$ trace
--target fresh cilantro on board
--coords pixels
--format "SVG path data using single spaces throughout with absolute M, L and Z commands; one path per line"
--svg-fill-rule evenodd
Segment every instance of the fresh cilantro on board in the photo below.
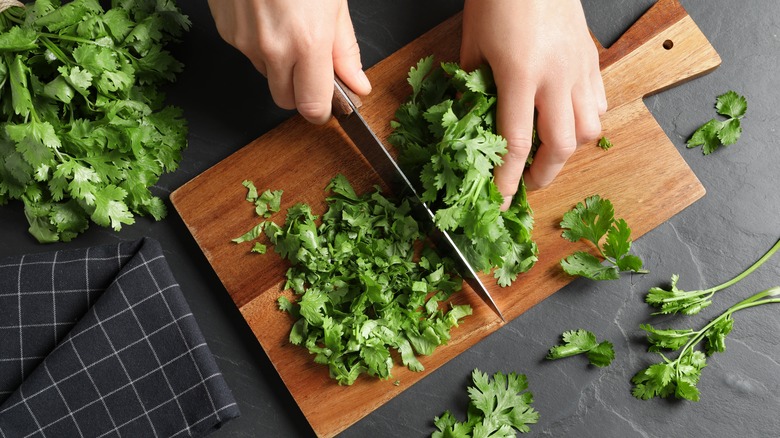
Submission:
M 727 118 L 726 120 L 722 120 L 712 119 L 700 127 L 695 131 L 687 142 L 687 147 L 690 148 L 701 146 L 704 155 L 708 155 L 723 146 L 727 146 L 736 143 L 739 139 L 742 132 L 741 121 L 745 115 L 747 108 L 747 102 L 745 98 L 733 91 L 729 91 L 717 97 L 715 109 L 716 108 L 717 113 Z
M 597 144 L 600 148 L 606 151 L 613 147 L 613 143 L 606 137 L 601 137 Z
M 649 290 L 645 300 L 650 305 L 661 308 L 656 314 L 667 314 L 682 313 L 688 315 L 697 314 L 703 309 L 709 306 L 712 302 L 711 298 L 717 292 L 733 285 L 745 278 L 770 258 L 776 252 L 780 249 L 780 240 L 756 262 L 744 271 L 732 279 L 719 285 L 706 289 L 701 290 L 687 291 L 677 288 L 679 277 L 676 273 L 671 278 L 671 286 L 669 290 L 664 289 L 660 287 L 654 287 Z
M 613 345 L 608 341 L 598 342 L 595 335 L 591 332 L 581 329 L 576 330 L 567 331 L 562 334 L 564 344 L 555 346 L 550 349 L 546 359 L 552 360 L 559 359 L 581 354 L 585 354 L 591 364 L 601 368 L 610 365 L 615 356 Z
M 11 7 L 0 14 L 0 163 L 0 205 L 12 200 L 22 201 L 30 232 L 39 242 L 69 241 L 88 228 L 89 221 L 118 230 L 124 225 L 134 223 L 136 214 L 150 216 L 158 220 L 166 216 L 166 207 L 161 199 L 149 191 L 162 174 L 176 169 L 186 144 L 186 123 L 179 108 L 164 105 L 160 85 L 174 80 L 182 66 L 165 48 L 166 44 L 179 38 L 191 25 L 172 0 L 114 0 L 106 11 L 97 0 L 77 0 L 61 5 L 58 0 L 38 0 L 23 7 Z
M 634 386 L 632 393 L 637 398 L 646 400 L 655 397 L 667 398 L 673 396 L 677 398 L 698 401 L 701 394 L 696 386 L 700 379 L 702 370 L 706 365 L 706 357 L 718 352 L 725 352 L 725 337 L 731 332 L 734 322 L 732 316 L 735 312 L 752 307 L 774 303 L 780 303 L 780 287 L 772 287 L 732 306 L 698 331 L 687 329 L 657 329 L 648 324 L 642 324 L 640 327 L 647 332 L 650 345 L 648 351 L 657 352 L 664 350 L 681 350 L 677 358 L 672 360 L 661 354 L 663 362 L 652 365 L 636 374 L 632 379 Z M 704 343 L 704 352 L 695 349 L 697 345 Z
M 288 209 L 285 223 L 281 226 L 271 221 L 263 221 L 265 232 L 275 251 L 292 264 L 286 274 L 285 289 L 290 289 L 295 297 L 294 301 L 283 295 L 278 298 L 279 308 L 296 318 L 289 336 L 291 344 L 305 346 L 314 357 L 314 361 L 328 366 L 332 378 L 342 385 L 350 385 L 363 373 L 383 379 L 390 379 L 395 356 L 412 371 L 422 371 L 423 367 L 416 355 L 431 355 L 437 347 L 450 341 L 450 329 L 472 312 L 469 305 L 442 305 L 450 296 L 461 288 L 462 280 L 449 274 L 453 269 L 452 261 L 440 258 L 429 246 L 425 246 L 417 223 L 410 215 L 409 201 L 396 202 L 383 196 L 379 191 L 358 196 L 344 175 L 337 175 L 326 188 L 333 193 L 327 200 L 327 211 L 319 218 L 313 214 L 310 206 L 298 203 Z M 268 201 L 272 211 L 279 208 L 275 197 Z M 253 185 L 245 184 L 254 200 Z
M 531 431 L 529 425 L 537 423 L 539 419 L 539 414 L 531 405 L 533 401 L 533 395 L 528 391 L 528 384 L 526 376 L 522 374 L 510 373 L 506 375 L 500 372 L 494 374 L 492 380 L 487 374 L 475 369 L 472 373 L 473 386 L 467 389 L 470 400 L 466 422 L 459 422 L 449 411 L 445 411 L 440 417 L 435 417 L 434 424 L 437 429 L 430 437 L 435 438 L 460 438 L 515 437 L 517 432 L 526 433 Z
M 531 239 L 533 213 L 527 201 L 525 188 L 522 182 L 508 211 L 500 211 L 503 199 L 493 180 L 493 169 L 502 163 L 502 158 L 507 151 L 506 140 L 496 133 L 496 90 L 491 71 L 485 67 L 467 73 L 454 63 L 443 63 L 435 67 L 433 57 L 426 57 L 410 70 L 407 78 L 413 92 L 409 99 L 399 107 L 391 124 L 393 131 L 388 139 L 399 151 L 399 160 L 419 189 L 421 199 L 429 204 L 435 212 L 435 222 L 440 229 L 448 231 L 475 269 L 487 272 L 492 269 L 499 285 L 508 286 L 522 273 L 531 268 L 537 260 L 538 248 Z
M 573 243 L 583 239 L 595 245 L 601 255 L 609 264 L 605 266 L 599 258 L 589 252 L 578 251 L 562 260 L 561 265 L 566 273 L 575 276 L 580 276 L 596 280 L 610 280 L 619 278 L 619 273 L 628 271 L 639 273 L 648 273 L 642 269 L 643 263 L 639 257 L 629 253 L 632 242 L 630 236 L 631 231 L 624 219 L 615 219 L 613 205 L 609 200 L 594 195 L 577 204 L 573 209 L 563 215 L 563 221 L 559 224 L 564 230 L 561 236 Z M 601 243 L 602 238 L 606 239 Z

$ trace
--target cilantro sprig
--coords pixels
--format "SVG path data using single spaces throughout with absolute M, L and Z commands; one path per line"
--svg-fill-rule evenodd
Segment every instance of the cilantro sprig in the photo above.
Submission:
M 118 230 L 135 221 L 134 214 L 147 215 L 159 220 L 167 214 L 162 200 L 149 191 L 162 174 L 176 169 L 186 144 L 186 124 L 179 109 L 164 105 L 159 85 L 173 80 L 183 66 L 164 48 L 166 44 L 177 39 L 191 24 L 171 0 L 113 0 L 108 11 L 96 0 L 75 0 L 63 5 L 57 0 L 38 0 L 23 7 L 13 7 L 0 13 L 0 103 L 0 205 L 12 200 L 22 201 L 30 232 L 40 242 L 68 241 L 87 229 L 89 221 Z
M 701 371 L 706 365 L 706 358 L 717 352 L 726 351 L 725 339 L 733 327 L 733 314 L 742 310 L 766 304 L 780 303 L 780 287 L 774 287 L 758 293 L 732 306 L 699 330 L 685 329 L 657 329 L 648 324 L 639 326 L 647 332 L 650 345 L 647 351 L 658 352 L 665 350 L 680 350 L 678 357 L 672 360 L 660 353 L 663 362 L 652 365 L 636 374 L 631 380 L 634 384 L 633 395 L 637 398 L 646 400 L 656 397 L 666 398 L 671 396 L 698 402 L 700 395 L 697 385 L 701 376 Z M 704 343 L 704 352 L 695 349 L 700 343 Z
M 715 106 L 717 113 L 725 117 L 727 120 L 712 119 L 700 127 L 695 131 L 687 142 L 687 147 L 690 148 L 701 146 L 703 155 L 708 155 L 721 147 L 730 145 L 736 143 L 740 138 L 742 131 L 741 120 L 745 115 L 747 108 L 747 102 L 744 96 L 742 96 L 733 91 L 729 91 L 717 97 Z
M 435 66 L 433 56 L 419 61 L 409 72 L 408 81 L 413 91 L 410 99 L 399 107 L 391 124 L 393 131 L 388 140 L 399 150 L 399 160 L 421 191 L 422 200 L 430 203 L 435 212 L 435 221 L 438 227 L 451 233 L 453 238 L 475 269 L 487 272 L 495 268 L 494 275 L 499 285 L 508 286 L 522 273 L 531 268 L 537 260 L 538 247 L 531 239 L 533 213 L 527 201 L 525 188 L 522 183 L 508 211 L 499 211 L 503 200 L 493 180 L 493 169 L 500 164 L 506 151 L 506 139 L 496 134 L 495 115 L 497 98 L 495 84 L 490 70 L 486 66 L 468 73 L 454 63 L 445 63 Z
M 780 249 L 780 240 L 777 241 L 762 257 L 744 271 L 730 280 L 716 286 L 701 290 L 687 291 L 677 288 L 679 277 L 676 273 L 671 278 L 671 286 L 669 290 L 658 287 L 654 287 L 649 290 L 645 300 L 648 304 L 661 308 L 656 314 L 669 314 L 680 313 L 688 315 L 693 315 L 712 304 L 712 296 L 717 292 L 727 288 L 737 283 L 746 277 L 767 261 L 775 253 Z
M 598 367 L 605 367 L 610 365 L 615 356 L 613 346 L 611 342 L 607 341 L 598 342 L 596 337 L 592 332 L 582 329 L 563 332 L 562 337 L 564 344 L 555 346 L 550 349 L 546 359 L 553 360 L 569 357 L 582 354 L 585 354 L 591 364 Z
M 561 265 L 566 273 L 575 276 L 581 276 L 595 280 L 607 280 L 618 279 L 620 272 L 629 271 L 639 273 L 649 272 L 642 269 L 643 263 L 639 257 L 629 253 L 632 242 L 630 236 L 631 230 L 624 219 L 615 219 L 614 207 L 608 199 L 604 199 L 597 195 L 593 195 L 580 202 L 570 211 L 564 214 L 560 225 L 564 230 L 561 236 L 573 243 L 583 239 L 592 243 L 607 262 L 606 267 L 599 258 L 589 252 L 578 251 L 562 260 Z M 602 238 L 606 239 L 601 243 Z
M 528 383 L 525 375 L 512 372 L 506 375 L 500 372 L 494 374 L 492 380 L 487 374 L 475 369 L 472 373 L 473 386 L 467 388 L 470 400 L 466 422 L 459 422 L 449 411 L 445 411 L 440 417 L 435 417 L 434 421 L 437 431 L 432 433 L 431 438 L 510 437 L 514 437 L 517 432 L 526 433 L 530 431 L 529 425 L 537 423 L 539 419 L 539 414 L 531 405 L 533 401 L 533 394 L 528 391 Z
M 283 295 L 278 300 L 279 308 L 291 314 L 295 320 L 289 336 L 291 344 L 305 346 L 314 357 L 314 361 L 328 366 L 331 377 L 343 385 L 350 385 L 363 373 L 383 379 L 391 378 L 395 351 L 403 364 L 415 372 L 425 368 L 415 355 L 429 355 L 450 339 L 450 329 L 457 326 L 463 317 L 472 314 L 469 305 L 451 305 L 444 309 L 442 303 L 461 288 L 462 280 L 449 274 L 452 270 L 452 261 L 440 258 L 430 247 L 423 246 L 418 224 L 411 216 L 408 201 L 397 203 L 376 192 L 358 195 L 343 175 L 337 175 L 326 188 L 333 193 L 327 199 L 328 209 L 319 219 L 307 204 L 296 204 L 288 209 L 285 223 L 281 226 L 271 221 L 264 221 L 264 229 L 276 252 L 291 263 L 286 275 L 285 289 L 290 289 L 295 297 L 294 302 Z

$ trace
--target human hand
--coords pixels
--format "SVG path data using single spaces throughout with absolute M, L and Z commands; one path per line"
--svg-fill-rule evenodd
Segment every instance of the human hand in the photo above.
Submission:
M 315 2 L 303 0 L 208 0 L 209 6 L 221 37 L 248 57 L 258 71 L 267 77 L 272 98 L 279 107 L 286 109 L 296 109 L 305 119 L 317 124 L 325 123 L 330 117 L 334 83 L 334 72 L 350 88 L 359 95 L 367 95 L 371 90 L 371 86 L 362 68 L 359 49 L 349 14 L 346 0 L 320 0 Z
M 607 111 L 607 103 L 599 66 L 598 53 L 589 32 L 580 0 L 466 0 L 464 7 L 461 64 L 464 69 L 471 70 L 486 62 L 492 69 L 498 92 L 497 111 L 497 131 L 508 140 L 508 150 L 503 164 L 494 171 L 496 185 L 504 197 L 503 210 L 507 209 L 523 175 L 527 158 L 531 147 L 535 108 L 537 112 L 537 133 L 541 142 L 532 164 L 525 172 L 525 183 L 529 190 L 541 188 L 551 183 L 578 145 L 594 140 L 601 132 L 600 115 Z

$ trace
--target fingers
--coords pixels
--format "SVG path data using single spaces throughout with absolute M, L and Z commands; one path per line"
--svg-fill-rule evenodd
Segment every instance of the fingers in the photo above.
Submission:
M 333 63 L 330 50 L 316 49 L 307 56 L 300 59 L 293 69 L 294 104 L 300 114 L 309 121 L 316 124 L 323 124 L 329 120 L 331 112 L 331 103 L 334 85 L 334 76 Z
M 502 165 L 494 169 L 494 181 L 504 199 L 501 209 L 506 210 L 511 205 L 511 201 L 518 188 L 532 144 L 533 121 L 534 115 L 534 100 L 535 88 L 532 83 L 511 78 L 504 78 L 500 70 L 495 70 L 496 80 L 499 97 L 497 104 L 497 123 L 498 133 L 507 140 L 507 151 Z
M 351 90 L 359 95 L 365 96 L 370 93 L 372 88 L 368 79 L 363 70 L 360 55 L 360 50 L 346 3 L 345 1 L 341 10 L 340 10 L 333 47 L 333 64 L 336 74 Z
M 526 187 L 530 190 L 542 188 L 550 184 L 560 171 L 564 164 L 576 149 L 578 143 L 575 127 L 575 118 L 572 103 L 572 95 L 569 89 L 550 86 L 536 98 L 538 102 L 537 132 L 541 143 L 534 156 L 533 163 L 525 173 L 525 179 Z

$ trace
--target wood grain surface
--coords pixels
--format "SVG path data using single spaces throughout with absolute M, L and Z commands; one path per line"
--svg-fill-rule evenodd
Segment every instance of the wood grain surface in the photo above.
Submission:
M 325 185 L 338 173 L 344 174 L 361 194 L 381 182 L 333 120 L 323 126 L 312 126 L 296 115 L 179 188 L 170 196 L 174 205 L 316 433 L 326 438 L 337 434 L 504 324 L 467 286 L 453 300 L 473 306 L 474 314 L 452 331 L 452 340 L 429 357 L 420 358 L 426 370 L 417 374 L 397 365 L 388 381 L 362 377 L 351 387 L 340 387 L 328 377 L 327 367 L 315 364 L 306 349 L 288 344 L 288 334 L 293 322 L 287 314 L 277 310 L 276 301 L 282 290 L 287 264 L 274 252 L 263 255 L 249 254 L 250 245 L 236 245 L 229 241 L 258 223 L 252 205 L 244 201 L 246 190 L 241 183 L 248 178 L 260 189 L 283 189 L 283 210 L 298 202 L 309 203 L 317 214 L 324 212 Z M 593 143 L 580 147 L 551 186 L 529 194 L 529 201 L 535 212 L 534 238 L 540 249 L 539 262 L 509 288 L 499 288 L 490 274 L 482 277 L 508 321 L 515 318 L 571 281 L 559 268 L 559 260 L 576 250 L 594 250 L 584 244 L 573 244 L 561 238 L 558 225 L 563 214 L 586 197 L 597 193 L 613 202 L 617 216 L 626 219 L 636 239 L 702 197 L 705 190 L 645 106 L 641 98 L 715 69 L 721 59 L 677 0 L 660 0 L 609 49 L 600 48 L 601 65 L 610 109 L 602 118 L 603 132 L 615 146 L 604 152 Z M 382 140 L 387 138 L 394 112 L 410 93 L 406 78 L 407 70 L 421 58 L 433 54 L 438 61 L 457 61 L 462 17 L 456 15 L 368 70 L 375 91 L 364 99 L 361 113 Z

